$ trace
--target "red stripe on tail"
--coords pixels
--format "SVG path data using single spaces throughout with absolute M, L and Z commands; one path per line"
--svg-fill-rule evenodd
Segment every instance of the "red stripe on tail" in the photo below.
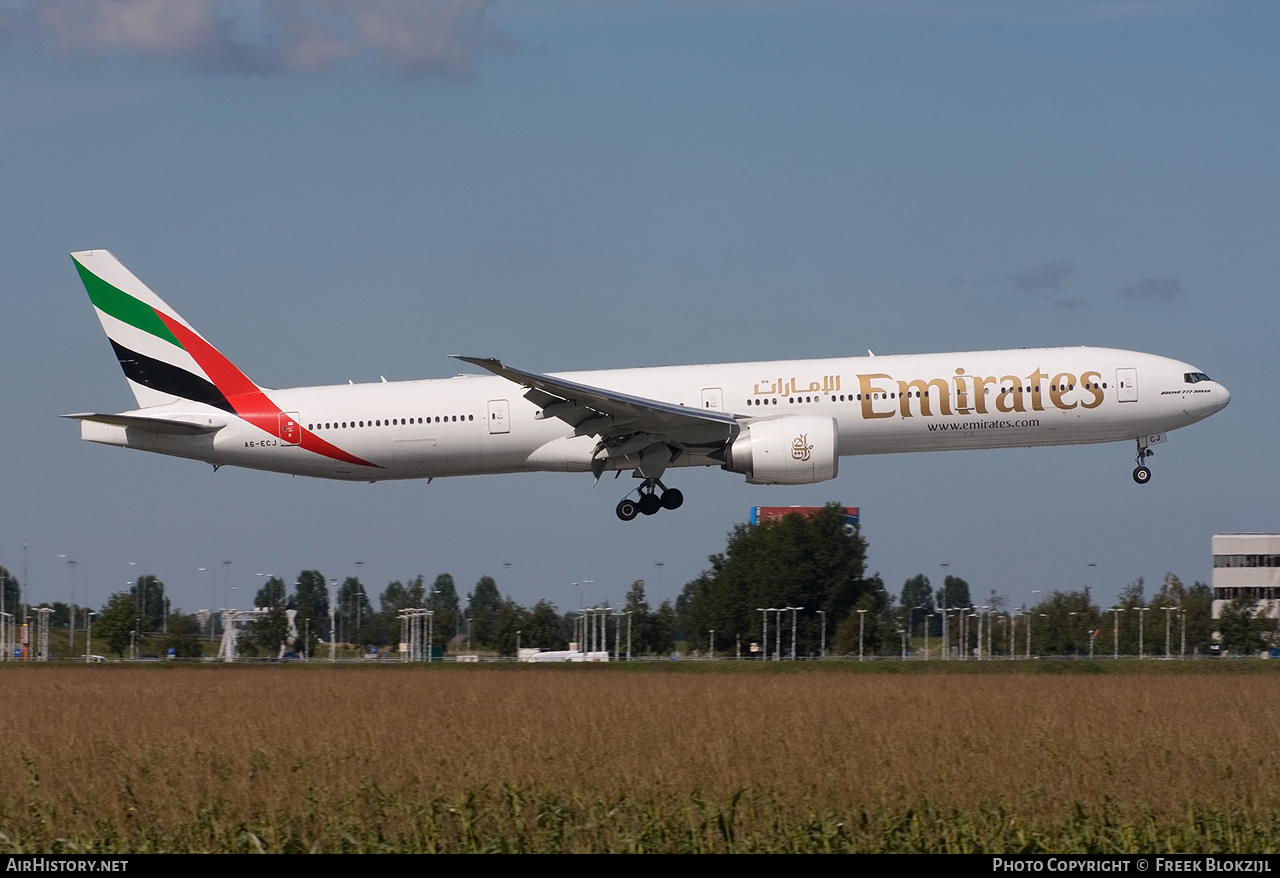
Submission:
M 183 324 L 158 311 L 160 318 L 233 407 L 238 416 L 273 436 L 283 439 L 280 427 L 282 410 L 238 368 L 204 339 Z M 352 455 L 298 425 L 301 436 L 300 446 L 304 449 L 329 458 L 357 465 L 381 469 L 378 465 Z

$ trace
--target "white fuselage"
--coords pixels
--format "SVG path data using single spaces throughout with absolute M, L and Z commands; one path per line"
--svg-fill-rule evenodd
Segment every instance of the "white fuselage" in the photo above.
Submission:
M 1228 391 L 1187 363 L 1152 355 L 1113 349 L 1078 347 L 641 368 L 559 374 L 552 376 L 632 396 L 733 415 L 742 425 L 786 415 L 822 415 L 836 420 L 839 455 L 1092 443 L 1151 438 L 1213 415 L 1230 401 Z M 84 439 L 229 465 L 318 477 L 368 481 L 531 471 L 590 471 L 597 440 L 589 435 L 574 436 L 573 428 L 524 398 L 524 389 L 506 378 L 475 375 L 443 379 L 265 390 L 273 403 L 305 429 L 371 466 L 346 462 L 292 445 L 236 416 L 204 404 L 182 401 L 133 413 L 222 426 L 214 432 L 191 436 L 151 432 L 136 427 L 84 422 Z M 670 466 L 720 465 L 720 461 L 686 449 Z M 628 469 L 637 463 L 631 456 L 610 458 L 607 469 Z

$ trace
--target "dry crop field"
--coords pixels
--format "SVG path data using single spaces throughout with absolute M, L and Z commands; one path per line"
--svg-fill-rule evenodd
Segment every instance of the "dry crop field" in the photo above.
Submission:
M 1280 847 L 1280 708 L 1273 693 L 1280 677 L 1267 662 L 1135 667 L 1124 673 L 1043 672 L 801 665 L 776 670 L 726 663 L 652 667 L 422 666 L 3 666 L 0 852 L 295 851 L 1115 851 L 1274 852 Z

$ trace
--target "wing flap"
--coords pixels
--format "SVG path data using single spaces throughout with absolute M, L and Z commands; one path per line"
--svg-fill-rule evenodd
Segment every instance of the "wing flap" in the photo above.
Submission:
M 587 385 L 552 376 L 522 370 L 507 366 L 497 359 L 455 356 L 460 360 L 477 366 L 531 390 L 526 396 L 553 416 L 561 417 L 576 428 L 588 427 L 589 420 L 583 418 L 585 408 L 607 417 L 598 429 L 590 432 L 604 436 L 641 430 L 659 434 L 671 434 L 694 428 L 703 433 L 708 426 L 721 427 L 726 439 L 737 432 L 737 420 L 731 415 L 718 411 L 698 409 Z

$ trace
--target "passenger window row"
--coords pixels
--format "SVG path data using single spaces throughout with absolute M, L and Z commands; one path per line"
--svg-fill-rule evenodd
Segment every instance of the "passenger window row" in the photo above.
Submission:
M 474 415 L 438 416 L 422 418 L 377 419 L 365 421 L 354 421 L 309 423 L 306 428 L 310 431 L 319 430 L 342 429 L 437 423 L 445 423 L 474 421 Z

